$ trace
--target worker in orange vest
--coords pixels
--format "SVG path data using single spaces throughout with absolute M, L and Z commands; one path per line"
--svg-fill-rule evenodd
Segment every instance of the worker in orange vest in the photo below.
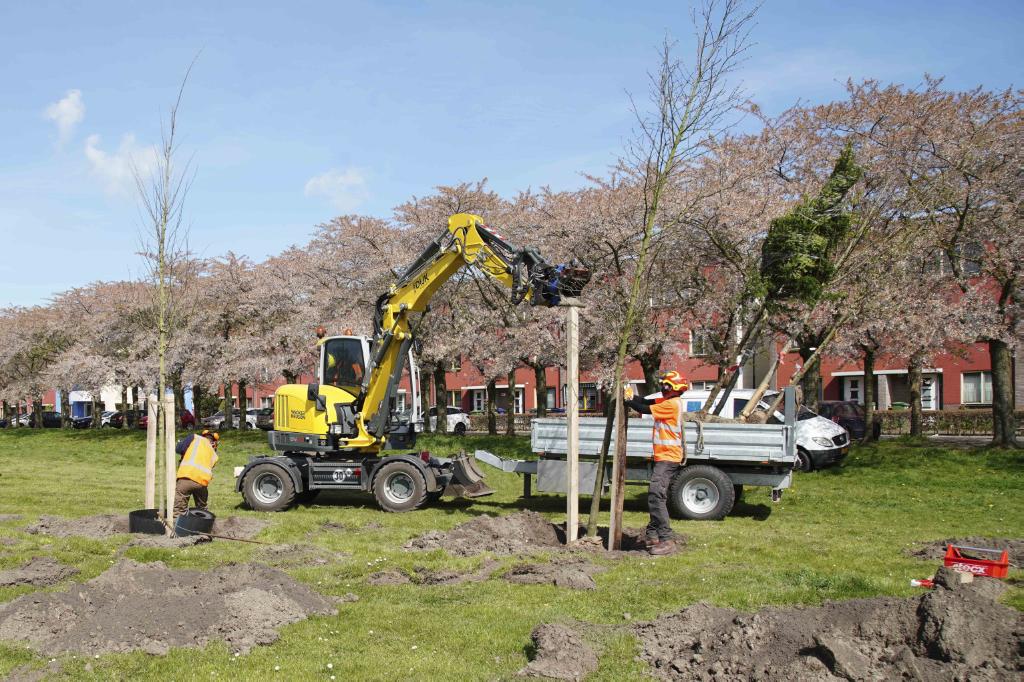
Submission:
M 219 444 L 219 434 L 205 429 L 198 437 L 192 434 L 181 440 L 176 447 L 176 451 L 181 457 L 178 468 L 173 511 L 175 517 L 186 514 L 189 498 L 193 498 L 197 509 L 206 509 L 208 505 L 208 486 L 213 477 L 213 469 L 218 461 L 217 448 Z
M 668 491 L 673 478 L 685 461 L 684 414 L 685 409 L 681 394 L 689 388 L 689 384 L 678 371 L 666 371 L 659 376 L 661 398 L 645 398 L 632 395 L 632 388 L 626 387 L 626 405 L 641 414 L 650 414 L 654 417 L 653 440 L 653 469 L 649 485 L 648 502 L 650 521 L 646 528 L 646 542 L 649 553 L 657 556 L 671 553 L 675 548 L 667 505 Z

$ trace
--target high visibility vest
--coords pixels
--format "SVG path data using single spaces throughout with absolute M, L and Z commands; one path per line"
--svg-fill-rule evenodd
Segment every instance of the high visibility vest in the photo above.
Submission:
M 657 402 L 651 406 L 651 413 L 654 418 L 653 437 L 654 461 L 685 462 L 684 418 L 684 407 L 682 399 L 678 397 Z
M 213 476 L 213 469 L 218 460 L 217 453 L 208 439 L 202 436 L 194 436 L 191 443 L 187 449 L 177 470 L 176 478 L 187 478 L 201 485 L 208 486 Z

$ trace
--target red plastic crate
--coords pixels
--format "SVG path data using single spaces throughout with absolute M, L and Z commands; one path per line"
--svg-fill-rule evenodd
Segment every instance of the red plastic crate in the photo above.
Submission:
M 1004 578 L 1008 576 L 1009 560 L 1008 551 L 1002 550 L 999 560 L 986 560 L 963 555 L 963 551 L 988 553 L 993 555 L 1000 554 L 1000 550 L 994 549 L 956 546 L 949 544 L 944 560 L 944 565 L 958 571 L 997 578 Z

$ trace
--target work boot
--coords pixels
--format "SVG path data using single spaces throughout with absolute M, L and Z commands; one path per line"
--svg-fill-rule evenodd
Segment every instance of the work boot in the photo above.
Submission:
M 670 539 L 666 540 L 660 541 L 648 546 L 648 553 L 655 556 L 662 556 L 670 554 L 675 551 L 675 543 Z

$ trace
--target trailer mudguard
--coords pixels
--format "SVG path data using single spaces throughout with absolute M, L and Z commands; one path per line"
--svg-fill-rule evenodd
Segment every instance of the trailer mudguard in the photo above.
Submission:
M 239 471 L 235 477 L 235 491 L 241 493 L 241 486 L 245 476 L 250 469 L 259 464 L 273 464 L 281 468 L 288 474 L 294 485 L 296 493 L 302 492 L 306 490 L 306 486 L 300 469 L 297 463 L 291 457 L 280 455 L 275 456 L 254 456 L 250 457 L 249 462 Z

